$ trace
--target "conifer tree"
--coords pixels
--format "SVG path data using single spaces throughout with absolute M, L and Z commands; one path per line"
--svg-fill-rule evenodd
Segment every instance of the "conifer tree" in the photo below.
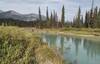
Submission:
M 81 11 L 80 7 L 79 7 L 77 15 L 75 19 L 74 20 L 74 26 L 78 28 L 82 27 L 81 26 Z
M 39 11 L 39 16 L 38 20 L 37 27 L 40 28 L 42 24 L 41 23 L 42 20 L 41 15 L 41 10 L 39 6 L 39 10 L 38 13 Z
M 64 26 L 65 18 L 65 9 L 64 4 L 62 8 L 62 13 L 61 20 L 62 26 Z
M 81 18 L 81 10 L 79 6 L 78 12 L 77 23 L 77 25 L 78 29 L 81 25 L 81 20 L 80 22 Z
M 94 10 L 94 15 L 93 13 L 94 17 L 93 19 L 94 23 L 94 26 L 95 28 L 98 27 L 97 16 L 98 18 L 98 7 L 96 6 Z
M 49 18 L 48 7 L 47 6 L 46 14 L 46 18 L 48 22 Z
M 94 10 L 94 16 L 97 16 L 98 14 L 98 7 L 96 6 Z
M 48 24 L 46 24 L 48 28 L 50 26 L 50 22 L 49 15 L 48 8 L 47 6 L 46 13 L 46 22 Z
M 100 16 L 100 9 L 99 7 L 98 16 Z
M 93 28 L 94 27 L 94 23 L 93 19 L 94 17 L 93 13 L 93 9 L 91 9 L 90 14 L 89 18 L 90 16 L 89 21 L 89 27 Z
M 80 27 L 83 27 L 83 16 L 81 16 L 80 23 Z
M 50 22 L 50 26 L 52 27 L 53 20 L 53 16 L 51 11 Z
M 84 25 L 87 29 L 89 26 L 89 12 L 86 12 L 85 17 L 85 21 Z
M 41 10 L 39 6 L 39 21 L 42 21 L 41 14 Z

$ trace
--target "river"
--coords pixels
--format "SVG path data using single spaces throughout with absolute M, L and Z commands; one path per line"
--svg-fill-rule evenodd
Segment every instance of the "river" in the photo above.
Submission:
M 49 47 L 52 48 L 56 48 L 62 56 L 64 58 L 65 62 L 68 61 L 72 64 L 100 64 L 100 43 L 98 40 L 97 42 L 95 41 L 86 39 L 82 37 L 77 37 L 69 36 L 55 35 L 46 34 L 42 34 L 42 38 L 43 42 L 47 42 Z

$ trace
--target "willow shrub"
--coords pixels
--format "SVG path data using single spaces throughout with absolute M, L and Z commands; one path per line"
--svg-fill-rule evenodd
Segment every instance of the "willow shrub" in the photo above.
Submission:
M 0 64 L 27 64 L 31 62 L 36 62 L 35 59 L 32 60 L 33 57 L 34 59 L 35 58 L 34 53 L 33 51 L 33 54 L 30 54 L 31 51 L 35 49 L 35 47 L 39 45 L 39 41 L 38 43 L 37 40 L 35 36 L 32 36 L 32 33 L 28 32 L 18 28 L 19 27 L 0 27 Z M 32 58 L 30 57 L 32 56 Z
M 42 43 L 38 36 L 35 35 L 31 32 L 29 32 L 23 29 L 16 27 L 5 27 L 1 26 L 0 29 L 0 64 L 45 64 L 45 63 L 47 64 L 51 64 L 49 63 L 46 63 L 47 61 L 48 58 L 48 60 L 50 63 L 49 59 L 48 57 L 50 57 L 52 61 L 51 62 L 52 63 L 55 64 L 63 64 L 61 63 L 62 61 L 61 59 L 57 60 L 57 62 L 55 62 L 57 55 L 55 53 L 54 55 L 52 51 L 49 50 L 52 50 L 48 48 L 47 45 L 42 44 Z M 42 58 L 43 56 L 42 60 L 38 59 L 41 57 L 39 56 L 40 54 Z M 54 58 L 55 56 L 54 63 L 52 59 Z M 60 63 L 57 63 L 58 61 Z M 45 46 L 46 48 L 43 47 Z M 45 55 L 46 53 L 46 57 Z M 44 62 L 43 60 L 44 58 Z M 40 51 L 37 51 L 38 50 Z

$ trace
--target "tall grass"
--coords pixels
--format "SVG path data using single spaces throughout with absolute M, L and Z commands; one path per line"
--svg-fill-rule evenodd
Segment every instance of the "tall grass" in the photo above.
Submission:
M 58 58 L 58 55 L 53 52 L 49 47 L 48 49 L 48 46 L 43 44 L 41 40 L 40 40 L 38 36 L 35 35 L 31 32 L 29 32 L 23 29 L 21 29 L 17 27 L 5 27 L 1 26 L 0 29 L 0 64 L 63 64 L 62 58 L 61 60 L 59 56 Z

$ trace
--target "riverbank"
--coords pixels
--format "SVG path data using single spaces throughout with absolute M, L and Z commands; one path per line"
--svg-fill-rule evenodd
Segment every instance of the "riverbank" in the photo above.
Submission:
M 24 29 L 27 29 L 33 32 L 37 34 L 46 33 L 54 35 L 58 35 L 69 36 L 82 37 L 87 39 L 90 40 L 100 41 L 100 29 L 84 28 L 70 28 L 56 29 L 43 29 L 29 28 L 30 29 L 26 28 Z
M 62 57 L 61 59 L 59 55 L 50 48 L 49 49 L 48 45 L 43 43 L 39 37 L 39 35 L 38 35 L 33 32 L 31 32 L 22 28 L 16 27 L 10 27 L 6 26 L 8 27 L 1 26 L 0 29 L 0 64 L 63 64 L 63 60 Z

